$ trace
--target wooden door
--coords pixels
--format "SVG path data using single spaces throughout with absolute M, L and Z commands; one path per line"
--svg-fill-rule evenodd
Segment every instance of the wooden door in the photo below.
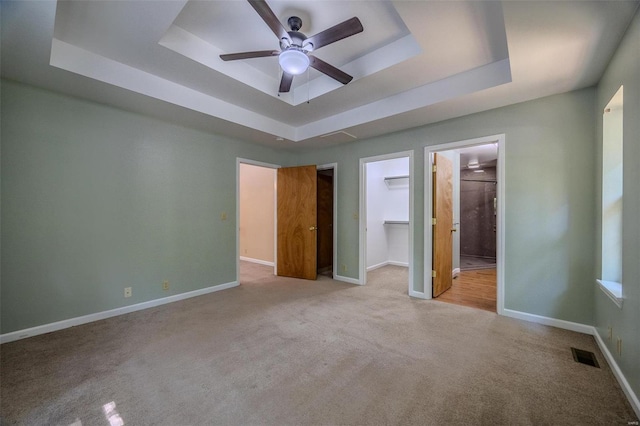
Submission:
M 318 273 L 324 273 L 332 271 L 333 267 L 333 175 L 333 169 L 323 170 L 318 171 L 317 180 L 317 265 Z
M 432 294 L 435 298 L 450 288 L 452 284 L 452 246 L 453 212 L 453 172 L 452 163 L 448 158 L 436 153 L 434 157 L 433 186 L 433 214 L 435 221 L 433 228 L 433 255 L 432 264 L 434 276 L 432 280 Z
M 303 166 L 302 167 L 280 168 L 277 175 L 277 275 L 316 280 L 316 247 L 317 183 L 316 166 Z

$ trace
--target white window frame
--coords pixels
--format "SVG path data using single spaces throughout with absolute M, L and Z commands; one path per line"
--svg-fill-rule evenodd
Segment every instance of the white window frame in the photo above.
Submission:
M 623 303 L 622 266 L 622 235 L 623 171 L 623 86 L 621 86 L 606 106 L 603 112 L 602 170 L 601 177 L 602 192 L 601 197 L 601 242 L 600 246 L 601 260 L 601 267 L 600 278 L 596 280 L 600 289 L 621 309 Z

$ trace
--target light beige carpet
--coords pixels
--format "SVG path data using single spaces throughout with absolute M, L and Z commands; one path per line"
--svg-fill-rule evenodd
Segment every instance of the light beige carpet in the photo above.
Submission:
M 408 268 L 406 267 L 391 265 L 386 265 L 386 266 L 367 272 L 367 286 L 378 291 L 391 292 L 396 294 L 408 295 Z
M 108 425 L 107 417 L 121 418 L 125 425 L 273 425 L 396 424 L 445 425 L 452 424 L 557 425 L 624 424 L 637 420 L 591 336 L 498 316 L 488 312 L 437 302 L 410 299 L 407 295 L 375 286 L 354 286 L 323 278 L 315 282 L 272 277 L 272 268 L 243 263 L 243 279 L 240 287 L 0 346 L 0 416 L 3 424 L 56 425 Z M 570 346 L 596 352 L 601 369 L 573 362 Z

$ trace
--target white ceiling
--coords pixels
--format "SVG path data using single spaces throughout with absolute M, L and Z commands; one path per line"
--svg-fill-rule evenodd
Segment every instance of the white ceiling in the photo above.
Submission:
M 484 167 L 489 167 L 497 165 L 497 143 L 488 143 L 490 144 L 479 145 L 463 148 L 458 150 L 460 157 L 460 169 L 469 169 L 468 164 L 478 164 Z
M 315 70 L 295 78 L 291 93 L 278 96 L 279 72 L 276 57 L 227 62 L 220 61 L 219 54 L 279 48 L 277 38 L 245 0 L 149 1 L 2 2 L 1 72 L 4 77 L 213 132 L 273 146 L 293 149 L 334 144 L 370 137 L 596 84 L 637 8 L 638 1 L 509 1 L 505 2 L 355 1 L 267 1 L 284 26 L 289 15 L 301 16 L 307 37 L 356 15 L 365 27 L 363 32 L 317 50 L 314 55 L 355 76 L 346 87 Z

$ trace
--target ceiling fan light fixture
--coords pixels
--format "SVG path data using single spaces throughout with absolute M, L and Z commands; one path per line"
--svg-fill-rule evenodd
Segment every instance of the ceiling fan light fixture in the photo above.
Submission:
M 306 53 L 298 49 L 292 48 L 280 52 L 278 60 L 280 65 L 284 72 L 293 75 L 299 75 L 305 72 L 309 66 L 310 62 L 309 58 Z
M 351 18 L 309 37 L 299 31 L 302 26 L 302 21 L 299 17 L 291 16 L 287 22 L 292 31 L 287 31 L 265 0 L 247 0 L 250 4 L 279 40 L 280 51 L 272 50 L 253 51 L 225 54 L 220 55 L 220 60 L 227 61 L 278 56 L 279 65 L 283 71 L 281 77 L 278 93 L 285 93 L 290 91 L 292 83 L 294 77 L 308 71 L 310 65 L 319 72 L 345 85 L 352 81 L 352 76 L 314 56 L 310 56 L 310 52 L 364 31 L 361 21 L 356 17 Z

